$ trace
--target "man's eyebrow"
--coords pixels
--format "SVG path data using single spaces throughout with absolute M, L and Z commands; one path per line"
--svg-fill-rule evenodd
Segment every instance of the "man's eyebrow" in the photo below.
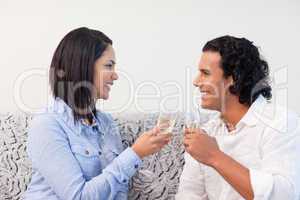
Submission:
M 209 69 L 201 68 L 200 67 L 199 71 L 205 73 L 210 73 L 210 70 Z
M 198 69 L 198 70 L 202 71 L 205 70 L 210 71 L 209 67 L 205 67 L 201 66 L 203 67 L 199 66 Z

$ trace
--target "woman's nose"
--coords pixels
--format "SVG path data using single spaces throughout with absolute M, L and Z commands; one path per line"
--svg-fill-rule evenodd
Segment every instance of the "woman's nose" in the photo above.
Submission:
M 117 73 L 115 72 L 113 72 L 112 77 L 113 80 L 118 80 L 119 77 Z

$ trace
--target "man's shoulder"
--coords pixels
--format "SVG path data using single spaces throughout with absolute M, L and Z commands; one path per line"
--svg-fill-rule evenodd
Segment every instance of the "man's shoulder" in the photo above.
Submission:
M 274 132 L 285 133 L 291 133 L 298 129 L 299 129 L 299 115 L 295 112 L 293 110 L 289 109 L 287 105 L 283 105 L 277 104 L 273 102 L 268 102 L 264 107 L 259 113 L 255 113 L 256 116 L 260 123 L 261 123 Z

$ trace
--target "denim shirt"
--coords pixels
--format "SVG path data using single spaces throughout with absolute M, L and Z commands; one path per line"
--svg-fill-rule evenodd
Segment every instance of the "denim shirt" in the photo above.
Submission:
M 40 114 L 35 117 L 28 132 L 27 151 L 32 163 L 32 178 L 27 190 L 24 194 L 24 199 L 33 200 L 41 199 L 54 200 L 60 199 L 65 200 L 93 199 L 94 200 L 122 200 L 127 199 L 128 187 L 128 182 L 135 173 L 141 164 L 141 160 L 135 152 L 129 147 L 124 150 L 121 142 L 121 138 L 117 128 L 111 116 L 105 113 L 98 111 L 94 119 L 95 123 L 91 125 L 87 125 L 81 121 L 74 122 L 73 114 L 71 108 L 65 104 L 63 100 L 56 98 L 46 111 Z

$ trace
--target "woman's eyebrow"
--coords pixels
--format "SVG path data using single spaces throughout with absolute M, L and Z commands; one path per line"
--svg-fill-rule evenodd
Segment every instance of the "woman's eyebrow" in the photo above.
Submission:
M 112 60 L 109 61 L 114 65 L 116 64 L 116 61 Z

